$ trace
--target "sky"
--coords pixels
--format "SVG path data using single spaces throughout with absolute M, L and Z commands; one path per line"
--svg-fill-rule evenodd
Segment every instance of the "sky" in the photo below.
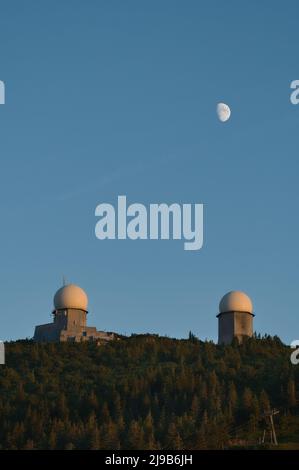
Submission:
M 290 83 L 299 78 L 298 45 L 298 1 L 202 1 L 152 0 L 104 1 L 94 0 L 30 1 L 0 0 L 0 78 L 6 86 L 6 104 L 0 106 L 0 206 L 1 222 L 0 269 L 1 305 L 0 340 L 11 340 L 33 336 L 35 325 L 50 322 L 54 295 L 64 278 L 84 288 L 89 296 L 89 325 L 124 334 L 149 332 L 181 338 L 187 337 L 190 330 L 200 338 L 216 341 L 218 304 L 222 296 L 230 290 L 244 290 L 252 299 L 255 313 L 254 328 L 259 333 L 277 335 L 286 343 L 299 338 L 298 306 L 298 250 L 299 228 L 298 205 L 298 141 L 299 107 L 290 103 Z M 151 240 L 98 240 L 95 236 L 95 207 L 104 202 L 116 205 L 118 195 L 126 195 L 129 203 L 204 203 L 204 245 L 200 251 L 183 251 L 183 241 Z M 230 120 L 222 124 L 216 117 L 216 103 L 228 103 L 232 112 Z

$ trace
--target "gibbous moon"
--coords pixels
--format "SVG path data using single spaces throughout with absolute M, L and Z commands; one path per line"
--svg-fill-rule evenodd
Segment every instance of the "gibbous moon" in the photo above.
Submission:
M 230 118 L 231 112 L 231 111 L 228 105 L 224 103 L 218 103 L 217 106 L 217 113 L 218 117 L 221 122 L 225 122 Z

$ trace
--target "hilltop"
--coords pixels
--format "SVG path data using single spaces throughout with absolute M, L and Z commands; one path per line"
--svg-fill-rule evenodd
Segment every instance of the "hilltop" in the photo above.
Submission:
M 86 343 L 79 344 L 67 343 L 38 344 L 31 341 L 21 341 L 6 343 L 6 365 L 0 367 L 0 414 L 1 418 L 0 449 L 193 449 L 243 447 L 260 448 L 259 442 L 266 427 L 263 415 L 266 411 L 275 408 L 281 412 L 274 417 L 278 441 L 282 448 L 293 447 L 299 442 L 299 410 L 296 393 L 299 388 L 299 366 L 292 365 L 290 361 L 291 350 L 276 337 L 248 338 L 241 346 L 235 341 L 231 346 L 219 346 L 209 342 L 201 342 L 191 333 L 188 340 L 179 340 L 151 335 L 137 335 L 129 337 L 122 337 L 103 346 Z M 270 440 L 270 434 L 266 431 L 264 447 Z

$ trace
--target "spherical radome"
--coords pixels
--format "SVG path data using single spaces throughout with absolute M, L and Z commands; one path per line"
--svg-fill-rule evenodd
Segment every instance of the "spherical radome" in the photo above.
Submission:
M 219 313 L 231 312 L 235 311 L 236 312 L 244 312 L 253 313 L 253 307 L 252 302 L 248 295 L 243 292 L 239 291 L 232 291 L 223 296 L 220 302 L 219 307 Z
M 83 310 L 87 311 L 88 302 L 88 298 L 86 294 L 83 289 L 78 286 L 73 284 L 68 285 L 64 286 L 57 291 L 54 297 L 54 306 L 56 310 L 63 309 L 67 309 L 71 308 Z

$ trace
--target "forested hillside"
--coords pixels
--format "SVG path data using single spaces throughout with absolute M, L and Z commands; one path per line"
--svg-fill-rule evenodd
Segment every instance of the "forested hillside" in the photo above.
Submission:
M 280 412 L 274 418 L 278 442 L 283 447 L 295 447 L 299 440 L 299 410 L 296 393 L 299 389 L 299 367 L 290 363 L 290 348 L 284 346 L 278 338 L 251 338 L 241 345 L 219 346 L 209 342 L 201 342 L 191 334 L 188 340 L 178 340 L 152 335 L 142 335 L 123 338 L 102 346 L 91 344 L 36 344 L 30 341 L 6 342 L 6 366 L 0 366 L 0 449 L 203 449 L 226 448 L 238 446 L 258 448 L 269 445 L 270 435 L 263 414 L 276 407 Z M 259 444 L 265 428 L 264 444 Z

